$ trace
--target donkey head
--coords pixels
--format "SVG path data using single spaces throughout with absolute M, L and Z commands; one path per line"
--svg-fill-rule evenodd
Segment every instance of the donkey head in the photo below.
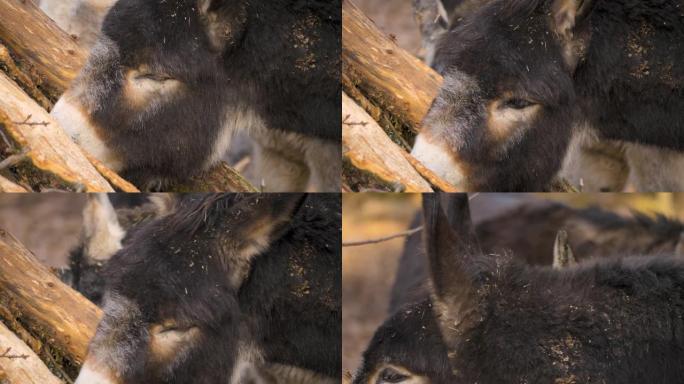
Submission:
M 428 167 L 462 189 L 472 191 L 543 190 L 559 170 L 569 143 L 575 114 L 573 76 L 578 65 L 585 56 L 590 30 L 587 20 L 593 1 L 560 0 L 519 2 L 495 0 L 486 2 L 467 14 L 454 28 L 443 36 L 438 44 L 434 66 L 444 75 L 444 83 L 424 122 L 424 127 L 415 144 L 413 154 Z
M 243 375 L 253 376 L 252 367 L 264 361 L 250 334 L 250 318 L 242 312 L 238 295 L 241 288 L 250 277 L 252 263 L 257 255 L 262 254 L 288 230 L 288 223 L 302 202 L 303 195 L 272 195 L 266 196 L 210 195 L 206 196 L 188 196 L 179 203 L 176 212 L 136 230 L 120 252 L 111 259 L 105 270 L 107 283 L 103 304 L 104 316 L 91 343 L 88 355 L 77 383 L 239 383 Z
M 238 55 L 247 23 L 247 1 L 203 0 L 153 1 L 132 0 L 119 0 L 105 18 L 101 35 L 80 75 L 56 105 L 53 114 L 76 142 L 109 166 L 140 185 L 153 181 L 175 179 L 204 168 L 219 160 L 228 145 L 233 125 L 252 126 L 256 119 L 246 106 L 254 95 L 249 86 L 239 83 L 225 69 L 225 58 Z

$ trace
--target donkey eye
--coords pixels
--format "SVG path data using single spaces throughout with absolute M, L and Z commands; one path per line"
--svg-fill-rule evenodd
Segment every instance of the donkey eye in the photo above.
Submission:
M 165 322 L 157 325 L 152 328 L 159 334 L 174 332 L 177 333 L 182 333 L 187 332 L 197 327 L 191 325 L 179 324 L 173 321 L 165 321 Z
M 410 377 L 392 368 L 385 368 L 379 376 L 381 381 L 379 383 L 399 383 L 408 380 Z
M 505 108 L 518 109 L 518 110 L 527 108 L 537 104 L 535 103 L 525 99 L 519 98 L 511 98 L 506 100 L 503 104 L 504 109 Z
M 161 73 L 141 73 L 136 76 L 136 80 L 150 80 L 158 82 L 162 82 L 174 80 L 174 78 L 168 75 Z

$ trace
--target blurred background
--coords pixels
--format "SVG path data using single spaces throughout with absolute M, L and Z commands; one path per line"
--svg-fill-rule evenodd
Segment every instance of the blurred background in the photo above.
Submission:
M 353 373 L 361 362 L 361 354 L 378 326 L 386 319 L 390 292 L 405 239 L 401 238 L 376 244 L 343 248 L 343 370 Z M 471 194 L 471 206 L 473 219 L 476 223 L 500 214 L 524 202 L 542 202 L 546 200 L 559 201 L 578 208 L 596 206 L 628 216 L 634 211 L 650 214 L 660 213 L 670 217 L 684 220 L 684 194 Z M 409 194 L 366 194 L 344 194 L 343 199 L 343 241 L 348 242 L 368 240 L 406 231 L 421 205 L 421 195 Z
M 82 225 L 82 211 L 86 201 L 86 195 L 82 194 L 51 193 L 47 194 L 0 194 L 0 228 L 8 231 L 27 247 L 42 262 L 51 267 L 62 267 L 66 265 L 70 250 L 78 244 Z
M 381 31 L 388 35 L 394 36 L 398 45 L 413 54 L 422 58 L 423 54 L 421 51 L 421 37 L 419 27 L 415 20 L 412 5 L 412 0 L 352 0 L 364 13 L 374 21 Z

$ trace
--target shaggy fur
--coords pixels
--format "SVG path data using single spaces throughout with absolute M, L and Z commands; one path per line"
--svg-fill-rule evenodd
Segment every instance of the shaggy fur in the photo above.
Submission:
M 105 283 L 102 274 L 106 261 L 94 259 L 86 250 L 86 242 L 91 241 L 82 235 L 80 244 L 69 253 L 69 268 L 60 271 L 60 278 L 94 303 L 100 305 L 103 296 Z M 148 196 L 140 194 L 112 194 L 108 196 L 116 210 L 116 220 L 126 233 L 130 233 L 139 225 L 160 216 L 159 207 L 149 201 Z M 126 243 L 126 238 L 122 241 Z
M 603 138 L 684 151 L 684 90 L 684 69 L 676 64 L 684 58 L 684 51 L 679 43 L 684 37 L 683 4 L 682 0 L 644 1 L 593 0 L 584 18 L 578 18 L 569 41 L 554 28 L 553 7 L 562 0 L 492 0 L 469 15 L 441 39 L 434 64 L 445 77 L 445 83 L 426 120 L 426 135 L 435 143 L 444 143 L 464 169 L 468 191 L 543 191 L 560 168 L 574 127 L 589 125 Z M 542 107 L 532 121 L 518 122 L 504 140 L 499 140 L 487 129 L 485 104 L 512 93 L 511 101 L 526 100 Z M 461 79 L 465 76 L 477 86 L 468 88 Z M 474 104 L 465 103 L 460 97 L 465 91 Z
M 128 383 L 233 383 L 241 364 L 260 364 L 264 362 L 302 368 L 329 377 L 337 376 L 341 369 L 340 246 L 340 200 L 336 195 L 228 195 L 185 195 L 173 214 L 139 227 L 129 238 L 124 249 L 114 256 L 106 266 L 105 316 L 91 345 L 88 359 L 106 365 Z M 170 358 L 164 359 L 149 350 L 154 328 L 169 322 L 173 323 L 166 333 L 185 335 L 192 330 L 198 334 L 175 348 Z M 248 249 L 262 240 L 254 235 L 263 229 L 263 223 L 274 223 L 266 248 L 241 263 L 238 251 Z M 245 273 L 238 282 L 230 277 L 243 268 Z M 116 308 L 128 307 L 126 318 Z
M 483 222 L 475 228 L 485 253 L 509 254 L 529 265 L 551 265 L 553 241 L 558 230 L 565 228 L 568 232 L 571 246 L 580 260 L 611 257 L 618 258 L 625 255 L 669 255 L 674 253 L 684 231 L 684 224 L 663 217 L 649 218 L 635 213 L 633 218 L 626 218 L 595 208 L 578 210 L 554 203 L 541 205 L 525 205 Z M 385 363 L 404 368 L 413 374 L 426 377 L 433 384 L 454 382 L 447 361 L 446 348 L 443 343 L 438 325 L 435 321 L 429 296 L 428 267 L 421 236 L 417 234 L 407 239 L 392 292 L 389 313 L 392 314 L 376 332 L 364 355 L 364 363 L 355 377 L 356 383 L 368 383 L 372 373 Z M 416 217 L 411 227 L 420 225 L 423 217 Z M 524 235 L 519 231 L 510 231 L 510 228 L 524 228 Z
M 681 297 L 684 286 L 684 260 L 673 257 L 626 257 L 601 259 L 583 263 L 578 267 L 559 271 L 546 267 L 530 267 L 506 257 L 486 255 L 480 250 L 469 219 L 467 195 L 424 195 L 427 252 L 434 289 L 435 313 L 448 349 L 451 366 L 458 382 L 469 383 L 532 382 L 642 382 L 665 383 L 677 382 L 684 373 L 681 351 L 684 347 L 684 302 Z

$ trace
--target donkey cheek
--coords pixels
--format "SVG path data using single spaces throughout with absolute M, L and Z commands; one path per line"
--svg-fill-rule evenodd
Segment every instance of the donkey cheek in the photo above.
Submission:
M 166 364 L 171 362 L 192 348 L 200 337 L 200 331 L 196 328 L 181 332 L 179 331 L 171 331 L 161 333 L 153 327 L 151 331 L 153 335 L 150 341 L 149 349 L 151 360 L 162 364 Z
M 441 146 L 431 142 L 423 133 L 417 137 L 411 154 L 425 166 L 450 183 L 461 189 L 467 190 L 467 177 L 462 166 L 455 161 L 452 154 Z
M 57 103 L 50 114 L 57 120 L 68 135 L 87 152 L 92 155 L 114 171 L 120 171 L 124 168 L 121 160 L 106 144 L 98 133 L 98 130 L 78 103 L 70 98 L 66 93 Z

